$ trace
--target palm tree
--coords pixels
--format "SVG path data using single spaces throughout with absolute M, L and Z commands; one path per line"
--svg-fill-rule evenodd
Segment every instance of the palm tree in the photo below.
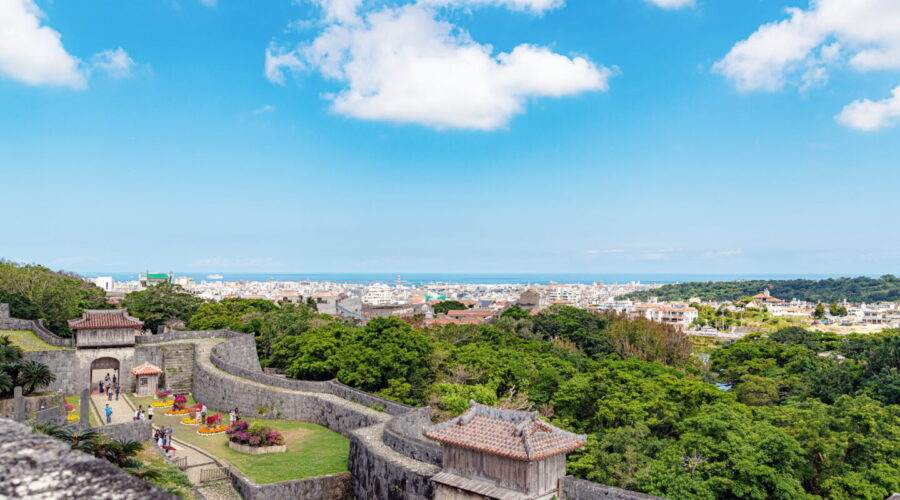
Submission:
M 94 455 L 98 447 L 100 435 L 96 432 L 92 431 L 83 431 L 76 429 L 64 429 L 61 434 L 60 439 L 70 444 L 71 448 L 90 454 Z
M 134 458 L 143 448 L 143 444 L 137 441 L 123 440 L 117 440 L 115 441 L 104 441 L 99 444 L 96 455 L 99 458 L 103 458 L 112 463 L 122 468 L 133 467 L 141 463 Z
M 21 363 L 19 370 L 19 379 L 26 393 L 30 393 L 38 389 L 46 386 L 54 382 L 56 378 L 52 371 L 45 365 L 33 360 L 27 360 Z
M 66 429 L 62 425 L 51 423 L 37 423 L 32 426 L 35 432 L 39 432 L 59 440 L 66 440 L 67 434 L 68 436 Z
M 19 346 L 13 345 L 9 342 L 9 337 L 5 336 L 0 336 L 0 362 L 14 362 L 19 361 L 22 357 L 23 351 Z

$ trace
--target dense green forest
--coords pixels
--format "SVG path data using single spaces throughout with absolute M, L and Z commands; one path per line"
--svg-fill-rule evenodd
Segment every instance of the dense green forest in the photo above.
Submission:
M 769 280 L 702 282 L 665 285 L 653 291 L 635 292 L 624 297 L 636 300 L 646 300 L 653 296 L 668 301 L 685 301 L 696 296 L 705 301 L 730 301 L 757 294 L 769 287 L 771 295 L 789 301 L 795 298 L 800 300 L 829 303 L 845 299 L 852 302 L 900 301 L 900 279 L 893 275 L 885 275 L 880 278 L 859 277 L 818 280 Z
M 66 320 L 79 317 L 84 309 L 100 309 L 109 307 L 103 290 L 73 274 L 53 271 L 43 266 L 20 264 L 0 260 L 0 302 L 10 304 L 10 312 L 13 317 L 24 319 L 43 319 L 46 327 L 61 336 L 67 337 L 73 335 Z

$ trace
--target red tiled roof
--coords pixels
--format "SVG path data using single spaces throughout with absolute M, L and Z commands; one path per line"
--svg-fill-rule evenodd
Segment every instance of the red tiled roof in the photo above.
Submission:
M 124 309 L 117 309 L 113 310 L 85 310 L 81 318 L 67 321 L 71 329 L 94 329 L 117 328 L 139 328 L 143 326 L 143 322 L 138 319 L 128 315 Z
M 537 413 L 498 409 L 471 401 L 470 408 L 458 417 L 424 430 L 424 435 L 438 442 L 522 461 L 537 461 L 576 450 L 586 445 L 586 436 L 567 432 L 539 419 Z
M 142 375 L 148 375 L 161 374 L 162 370 L 158 367 L 147 362 L 134 368 L 131 371 L 132 374 L 137 376 Z

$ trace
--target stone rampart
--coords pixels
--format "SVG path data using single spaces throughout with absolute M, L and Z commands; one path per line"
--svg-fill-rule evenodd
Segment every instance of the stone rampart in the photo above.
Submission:
M 370 426 L 387 420 L 389 415 L 327 393 L 299 391 L 260 383 L 254 378 L 238 376 L 216 367 L 211 361 L 211 348 L 207 345 L 197 345 L 198 350 L 194 370 L 193 394 L 196 400 L 201 401 L 213 410 L 225 412 L 237 407 L 242 416 L 251 417 L 258 416 L 260 408 L 272 418 L 310 422 L 321 425 L 346 436 L 354 429 Z M 259 371 L 258 376 L 265 376 Z
M 69 498 L 133 500 L 177 500 L 177 497 L 150 483 L 137 479 L 106 461 L 72 449 L 65 443 L 42 434 L 32 432 L 30 428 L 5 419 L 0 419 L 0 469 L 0 498 L 64 499 Z
M 295 480 L 259 485 L 236 469 L 230 467 L 229 476 L 234 487 L 240 494 L 244 500 L 353 500 L 351 486 L 351 476 L 348 472 Z
M 33 360 L 45 364 L 56 377 L 55 381 L 43 390 L 61 392 L 65 394 L 74 394 L 80 392 L 82 385 L 77 382 L 76 374 L 78 367 L 76 361 L 76 350 L 54 350 L 52 351 L 45 351 L 27 352 L 23 353 L 23 358 L 27 360 Z
M 63 404 L 63 400 L 61 396 L 57 394 L 49 394 L 51 395 L 29 396 L 23 397 L 24 403 L 24 412 L 27 415 L 46 409 L 59 406 Z M 14 398 L 0 400 L 0 417 L 7 418 L 13 418 L 15 406 L 15 402 Z
M 111 440 L 122 440 L 142 442 L 150 440 L 152 436 L 152 427 L 149 420 L 142 420 L 138 421 L 133 421 L 117 424 L 99 426 L 91 429 Z
M 384 443 L 395 451 L 411 458 L 437 466 L 442 466 L 442 448 L 436 443 L 424 437 L 422 433 L 423 429 L 431 425 L 429 408 L 425 407 L 412 410 L 402 415 L 396 416 L 385 424 L 383 435 Z
M 215 346 L 210 353 L 210 361 L 219 369 L 234 375 L 251 380 L 260 384 L 297 391 L 326 393 L 372 408 L 379 408 L 392 415 L 404 414 L 412 410 L 412 407 L 380 397 L 352 388 L 334 380 L 328 381 L 305 381 L 285 378 L 263 373 L 260 367 L 252 338 L 241 338 L 225 341 Z
M 31 331 L 39 338 L 51 345 L 59 347 L 72 347 L 73 343 L 73 339 L 60 337 L 43 326 L 42 320 L 27 320 L 11 318 L 0 318 L 0 330 Z
M 64 425 L 66 422 L 67 413 L 63 405 L 56 406 L 47 408 L 36 411 L 34 421 L 40 424 L 45 424 L 50 423 L 60 425 Z
M 569 476 L 560 479 L 560 489 L 561 497 L 566 500 L 665 500 L 662 498 L 637 492 L 629 491 L 576 478 Z
M 211 339 L 218 338 L 231 338 L 249 335 L 228 329 L 219 329 L 217 330 L 185 331 L 176 330 L 165 334 L 143 335 L 135 336 L 135 344 L 156 344 L 181 340 Z
M 358 500 L 429 500 L 433 498 L 434 488 L 430 478 L 440 471 L 439 467 L 412 459 L 397 452 L 385 445 L 383 439 L 383 423 L 354 431 L 350 438 L 349 468 L 353 479 L 352 483 L 354 498 Z

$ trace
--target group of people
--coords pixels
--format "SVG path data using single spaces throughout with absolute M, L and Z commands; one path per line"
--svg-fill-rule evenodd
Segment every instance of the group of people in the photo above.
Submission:
M 229 424 L 233 424 L 238 421 L 240 421 L 240 417 L 239 415 L 238 408 L 235 408 L 229 412 Z
M 173 431 L 172 426 L 162 427 L 155 430 L 153 436 L 154 442 L 167 454 L 171 451 L 174 457 L 176 449 L 171 445 L 172 441 Z
M 120 393 L 120 384 L 118 383 L 117 376 L 107 373 L 104 379 L 99 382 L 99 390 L 100 394 L 106 393 L 110 402 L 113 398 L 114 394 L 117 401 Z
M 142 405 L 139 405 L 134 414 L 133 420 L 137 421 L 147 419 L 148 421 L 152 421 L 153 415 L 153 406 L 148 405 L 148 409 L 145 411 Z

